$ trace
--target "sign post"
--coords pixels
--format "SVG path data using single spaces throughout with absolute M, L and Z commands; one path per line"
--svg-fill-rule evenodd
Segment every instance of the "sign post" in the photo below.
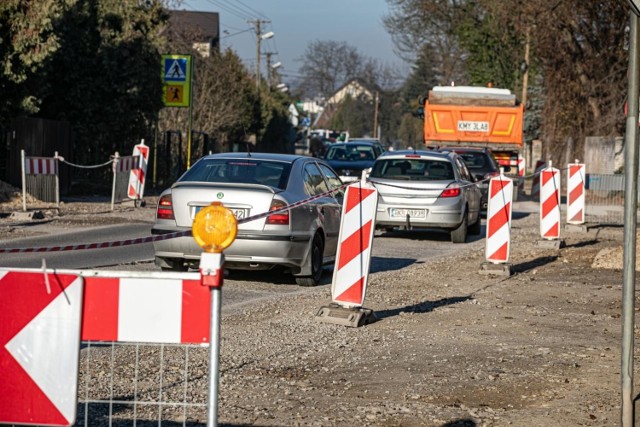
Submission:
M 190 166 L 191 150 L 192 116 L 192 101 L 193 59 L 191 55 L 184 55 L 168 54 L 162 56 L 163 101 L 166 107 L 189 108 L 188 115 L 187 146 L 187 170 Z

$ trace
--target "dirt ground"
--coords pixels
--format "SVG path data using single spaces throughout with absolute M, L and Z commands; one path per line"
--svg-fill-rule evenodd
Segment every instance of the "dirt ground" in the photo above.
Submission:
M 378 321 L 357 329 L 317 322 L 315 312 L 330 301 L 330 286 L 322 286 L 282 298 L 262 301 L 224 316 L 222 326 L 219 422 L 223 425 L 298 426 L 497 426 L 516 425 L 539 426 L 608 426 L 620 424 L 620 368 L 623 229 L 594 227 L 587 232 L 561 232 L 566 246 L 558 250 L 539 247 L 538 214 L 514 214 L 510 260 L 514 273 L 509 277 L 478 274 L 484 257 L 484 240 L 462 245 L 457 255 L 413 264 L 400 270 L 370 274 L 365 306 L 374 310 Z M 153 210 L 125 208 L 111 214 L 105 205 L 68 203 L 59 220 L 75 218 L 86 223 L 121 220 L 133 215 L 148 215 Z M 0 223 L 0 238 L 12 238 L 8 228 L 6 216 Z M 192 387 L 202 393 L 206 388 L 206 377 Z M 0 202 L 0 211 L 9 212 L 12 201 Z M 374 245 L 384 245 L 385 236 L 374 239 Z

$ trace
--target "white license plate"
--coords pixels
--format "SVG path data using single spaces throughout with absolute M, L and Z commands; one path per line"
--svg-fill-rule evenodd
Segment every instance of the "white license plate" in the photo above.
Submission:
M 236 208 L 227 208 L 235 215 L 236 219 L 244 219 L 246 215 L 246 209 Z M 194 216 L 203 208 L 205 207 L 201 206 L 197 206 L 195 210 Z
M 458 131 L 483 132 L 489 132 L 489 122 L 475 121 L 458 121 L 457 128 L 458 126 Z
M 406 218 L 408 214 L 410 218 L 426 218 L 426 210 L 422 209 L 405 209 L 392 208 L 390 211 L 390 216 L 393 218 Z

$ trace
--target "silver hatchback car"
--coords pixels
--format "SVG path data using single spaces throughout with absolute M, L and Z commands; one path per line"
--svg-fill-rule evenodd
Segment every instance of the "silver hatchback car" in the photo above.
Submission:
M 376 218 L 376 227 L 389 230 L 396 226 L 407 229 L 422 228 L 438 228 L 448 230 L 453 243 L 466 243 L 467 234 L 481 234 L 481 192 L 462 159 L 454 152 L 442 153 L 431 151 L 403 150 L 385 153 L 377 159 L 368 178 L 378 188 L 379 196 Z
M 321 277 L 323 265 L 334 262 L 337 248 L 343 192 L 342 183 L 336 173 L 322 160 L 305 156 L 259 153 L 223 153 L 203 157 L 190 168 L 173 186 L 162 193 L 158 202 L 156 220 L 151 234 L 162 234 L 189 230 L 197 211 L 217 200 L 234 212 L 239 224 L 236 240 L 225 251 L 225 267 L 231 269 L 264 270 L 283 265 L 295 277 L 298 284 L 305 286 L 317 285 Z M 190 267 L 197 268 L 202 250 L 190 235 L 154 242 L 156 264 L 166 270 L 184 270 Z M 284 211 L 260 216 L 318 195 L 322 196 Z

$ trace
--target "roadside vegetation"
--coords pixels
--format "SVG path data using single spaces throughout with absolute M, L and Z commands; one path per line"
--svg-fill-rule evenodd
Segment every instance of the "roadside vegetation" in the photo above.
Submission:
M 254 77 L 234 52 L 227 49 L 202 59 L 185 39 L 166 37 L 169 9 L 181 6 L 178 0 L 7 0 L 0 3 L 0 122 L 5 128 L 14 118 L 33 117 L 68 121 L 73 127 L 76 162 L 95 163 L 118 150 L 127 151 L 142 138 L 153 139 L 157 132 L 187 131 L 187 109 L 163 108 L 159 66 L 161 53 L 191 52 L 195 59 L 193 129 L 223 151 L 253 135 L 259 151 L 290 152 L 292 135 L 288 109 L 293 102 L 307 98 L 326 98 L 347 82 L 356 78 L 378 92 L 378 122 L 385 140 L 401 147 L 418 144 L 422 138 L 421 121 L 417 116 L 421 98 L 436 84 L 487 85 L 509 88 L 526 101 L 526 139 L 541 139 L 550 156 L 557 156 L 570 143 L 579 151 L 585 136 L 617 136 L 624 132 L 629 9 L 626 2 L 597 2 L 533 0 L 525 3 L 514 0 L 388 0 L 389 12 L 382 23 L 393 39 L 398 53 L 411 67 L 407 76 L 374 58 L 365 57 L 345 40 L 318 40 L 310 43 L 301 59 L 300 77 L 289 93 L 278 92 L 264 80 L 257 89 Z M 353 137 L 372 133 L 375 99 L 345 99 L 331 123 L 336 128 L 353 129 Z

